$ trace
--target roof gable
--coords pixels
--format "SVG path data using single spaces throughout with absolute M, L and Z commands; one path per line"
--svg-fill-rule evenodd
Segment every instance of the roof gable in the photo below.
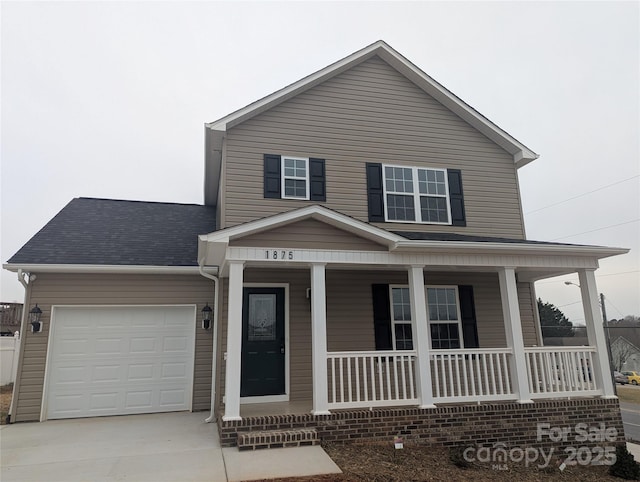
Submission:
M 199 263 L 218 265 L 224 260 L 224 252 L 230 241 L 276 229 L 305 220 L 312 219 L 337 228 L 344 232 L 351 233 L 359 237 L 384 246 L 390 250 L 403 238 L 390 232 L 324 207 L 319 205 L 309 206 L 253 221 L 199 236 L 198 259 Z M 214 246 L 215 255 L 211 256 L 211 246 Z
M 332 249 L 366 251 L 387 250 L 388 246 L 376 240 L 366 239 L 357 233 L 346 231 L 343 226 L 337 226 L 327 223 L 324 218 L 309 217 L 284 225 L 280 225 L 271 229 L 235 238 L 230 242 L 230 246 L 246 246 L 253 247 L 258 246 L 268 248 L 280 247 L 310 249 Z
M 206 151 L 205 168 L 208 173 L 219 173 L 222 148 L 222 139 L 226 130 L 270 109 L 371 58 L 377 56 L 416 85 L 421 89 L 512 155 L 517 167 L 522 167 L 538 157 L 538 155 L 459 98 L 396 51 L 383 41 L 378 41 L 337 62 L 216 121 L 206 124 Z M 217 192 L 206 192 L 207 203 L 215 203 Z M 217 178 L 214 183 L 208 183 L 207 189 L 216 190 Z

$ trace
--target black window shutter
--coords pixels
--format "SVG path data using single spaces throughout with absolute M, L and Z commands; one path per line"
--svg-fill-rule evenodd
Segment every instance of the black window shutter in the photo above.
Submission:
M 449 192 L 452 220 L 452 225 L 457 226 L 466 226 L 463 192 L 461 174 L 461 170 L 457 169 L 447 169 L 448 182 L 449 186 Z
M 264 198 L 281 198 L 281 155 L 264 154 Z
M 465 348 L 479 348 L 474 300 L 473 291 L 473 287 L 469 285 L 458 286 L 458 290 L 460 301 L 460 307 L 462 322 L 462 328 Z
M 385 222 L 384 211 L 383 177 L 382 168 L 382 164 L 378 163 L 366 163 L 367 185 L 368 214 L 370 222 Z
M 326 202 L 326 187 L 325 164 L 325 159 L 310 158 L 309 161 L 310 183 L 310 201 L 317 201 Z
M 389 350 L 393 349 L 392 345 L 391 326 L 391 312 L 389 288 L 389 284 L 372 284 L 372 294 L 373 306 L 374 322 L 375 344 L 376 350 Z

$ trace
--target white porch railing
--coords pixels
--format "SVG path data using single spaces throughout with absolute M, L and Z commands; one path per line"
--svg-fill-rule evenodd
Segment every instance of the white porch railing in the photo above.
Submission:
M 328 409 L 362 408 L 419 404 L 416 375 L 416 351 L 379 351 L 329 352 L 327 356 L 328 390 Z M 430 352 L 430 364 L 433 399 L 435 403 L 496 401 L 517 399 L 512 376 L 513 351 L 508 348 L 483 349 L 434 350 Z M 596 353 L 596 347 L 526 347 L 524 355 L 526 362 L 529 390 L 532 398 L 554 398 L 576 396 L 596 396 L 602 394 L 602 389 L 597 387 L 592 369 Z
M 402 351 L 385 351 L 331 352 L 327 353 L 328 365 L 328 385 L 329 389 L 328 404 L 330 409 L 408 405 L 418 405 L 415 375 L 415 369 L 416 351 Z
M 525 348 L 530 394 L 532 398 L 543 398 L 598 395 L 602 394 L 602 389 L 596 386 L 593 370 L 593 360 L 596 355 L 596 347 L 588 346 L 581 347 L 529 347 Z
M 435 403 L 452 402 L 502 400 L 515 398 L 510 377 L 510 358 L 512 354 L 511 350 L 506 347 L 496 349 L 472 349 L 436 350 L 431 352 L 431 366 L 433 393 L 433 398 Z

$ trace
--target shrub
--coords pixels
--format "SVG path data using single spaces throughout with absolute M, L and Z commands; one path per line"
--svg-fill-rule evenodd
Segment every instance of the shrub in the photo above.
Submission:
M 614 464 L 609 467 L 609 474 L 613 476 L 629 480 L 640 480 L 640 465 L 635 460 L 632 454 L 628 450 L 625 444 L 616 445 L 616 460 Z

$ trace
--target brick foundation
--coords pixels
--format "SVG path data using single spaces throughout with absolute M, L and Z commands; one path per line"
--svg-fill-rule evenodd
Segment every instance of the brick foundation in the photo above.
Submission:
M 283 431 L 307 428 L 316 430 L 319 441 L 328 442 L 372 441 L 386 440 L 390 442 L 394 436 L 401 435 L 405 442 L 444 446 L 468 445 L 481 445 L 500 443 L 510 446 L 560 447 L 575 445 L 603 445 L 603 442 L 585 443 L 576 443 L 574 429 L 577 423 L 585 423 L 590 427 L 596 427 L 602 422 L 606 428 L 614 427 L 617 431 L 617 441 L 625 441 L 618 399 L 584 399 L 540 401 L 532 404 L 504 403 L 441 406 L 433 409 L 400 408 L 336 411 L 329 415 L 316 416 L 309 414 L 248 417 L 238 421 L 224 421 L 219 417 L 218 423 L 221 445 L 225 447 L 238 446 L 238 438 L 249 432 Z M 550 427 L 571 428 L 567 441 L 551 441 L 549 436 L 537 441 L 537 423 L 548 423 Z

